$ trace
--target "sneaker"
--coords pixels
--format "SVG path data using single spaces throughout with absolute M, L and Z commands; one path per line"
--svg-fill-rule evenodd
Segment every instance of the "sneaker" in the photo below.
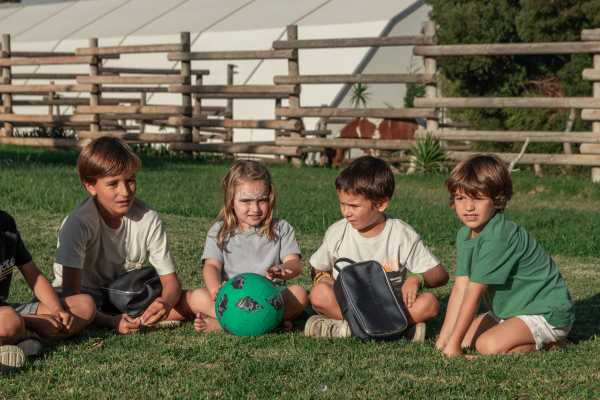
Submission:
M 426 327 L 426 323 L 419 323 L 408 327 L 403 333 L 402 337 L 409 341 L 421 343 L 425 342 Z
M 161 321 L 156 323 L 151 326 L 142 325 L 141 330 L 141 331 L 146 332 L 160 330 L 168 329 L 177 328 L 182 326 L 182 321 L 174 320 L 170 320 L 166 321 Z
M 15 368 L 22 366 L 25 361 L 25 355 L 23 351 L 19 347 L 10 345 L 0 346 L 0 372 L 6 371 L 10 369 Z
M 325 337 L 340 338 L 350 337 L 352 335 L 348 323 L 344 320 L 334 320 L 322 315 L 317 315 L 309 318 L 306 323 L 305 328 L 305 336 L 315 338 L 321 338 Z
M 31 338 L 17 344 L 17 347 L 21 349 L 26 357 L 37 356 L 41 353 L 43 347 L 39 340 L 33 339 Z

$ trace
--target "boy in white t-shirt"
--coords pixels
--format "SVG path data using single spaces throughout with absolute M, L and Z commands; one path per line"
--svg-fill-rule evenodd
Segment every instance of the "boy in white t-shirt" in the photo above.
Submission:
M 335 182 L 344 219 L 333 224 L 326 232 L 323 244 L 311 258 L 312 274 L 315 285 L 310 293 L 310 300 L 315 310 L 322 315 L 310 317 L 305 328 L 305 335 L 311 337 L 346 337 L 351 335 L 350 329 L 343 317 L 333 291 L 333 283 L 338 274 L 332 269 L 336 259 L 344 257 L 356 262 L 376 260 L 385 268 L 395 290 L 405 307 L 409 327 L 405 332 L 405 338 L 415 341 L 425 341 L 425 322 L 436 316 L 440 307 L 438 299 L 431 292 L 417 294 L 422 287 L 433 288 L 443 286 L 448 282 L 449 274 L 427 247 L 414 229 L 402 221 L 384 213 L 395 190 L 394 176 L 388 163 L 372 156 L 363 156 L 350 163 L 340 174 Z
M 60 230 L 54 272 L 56 278 L 52 286 L 65 297 L 81 293 L 90 294 L 99 308 L 102 302 L 101 286 L 115 280 L 124 274 L 142 266 L 147 262 L 155 267 L 163 286 L 162 294 L 150 305 L 140 317 L 133 318 L 125 314 L 112 315 L 98 310 L 93 324 L 103 328 L 116 329 L 123 334 L 139 331 L 142 325 L 151 326 L 162 321 L 179 321 L 194 316 L 187 302 L 191 292 L 182 292 L 168 244 L 163 224 L 158 213 L 149 205 L 136 197 L 136 174 L 141 166 L 141 161 L 123 140 L 110 137 L 102 137 L 93 141 L 82 150 L 77 165 L 80 180 L 90 195 L 82 200 L 64 220 Z

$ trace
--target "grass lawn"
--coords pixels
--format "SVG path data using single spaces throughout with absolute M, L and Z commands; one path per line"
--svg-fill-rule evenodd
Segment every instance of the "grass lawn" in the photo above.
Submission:
M 492 398 L 496 399 L 555 398 L 600 398 L 600 389 L 600 299 L 600 186 L 587 181 L 567 178 L 537 178 L 524 171 L 513 174 L 517 194 L 509 204 L 505 215 L 527 229 L 549 251 L 559 266 L 576 305 L 577 320 L 569 336 L 576 345 L 555 351 L 515 355 L 446 359 L 433 347 L 441 326 L 455 271 L 455 239 L 461 223 L 447 204 L 448 195 L 443 186 L 444 176 L 396 176 L 397 189 L 388 211 L 413 226 L 450 272 L 451 281 L 446 287 L 433 290 L 443 304 L 439 316 L 427 324 L 428 342 L 418 346 L 403 340 L 392 343 L 360 343 L 352 339 L 308 339 L 300 332 L 271 334 L 254 338 L 238 338 L 219 333 L 197 334 L 189 322 L 178 330 L 126 335 L 88 327 L 74 339 L 45 346 L 43 356 L 29 360 L 22 369 L 0 376 L 0 399 L 91 398 L 121 399 L 140 398 L 442 398 Z M 77 152 L 45 152 L 8 146 L 0 148 L 0 207 L 14 216 L 24 241 L 41 269 L 51 280 L 57 237 L 62 220 L 86 194 L 77 177 L 76 166 Z M 162 215 L 183 288 L 189 289 L 203 286 L 200 260 L 207 232 L 219 210 L 218 184 L 229 165 L 174 158 L 143 158 L 144 166 L 138 175 L 138 196 L 155 207 Z M 294 225 L 303 257 L 303 274 L 294 281 L 310 289 L 308 257 L 320 246 L 326 228 L 341 218 L 334 185 L 338 170 L 269 166 L 275 180 L 278 199 L 276 214 Z M 10 301 L 28 302 L 33 295 L 18 272 L 14 275 Z

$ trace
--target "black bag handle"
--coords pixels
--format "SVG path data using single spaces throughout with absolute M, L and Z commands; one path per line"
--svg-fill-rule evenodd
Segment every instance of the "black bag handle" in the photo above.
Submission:
M 350 264 L 355 264 L 355 261 L 351 260 L 353 259 L 345 258 L 340 258 L 335 260 L 334 267 L 335 269 L 338 273 L 342 271 L 341 270 L 337 265 L 339 262 L 346 262 Z

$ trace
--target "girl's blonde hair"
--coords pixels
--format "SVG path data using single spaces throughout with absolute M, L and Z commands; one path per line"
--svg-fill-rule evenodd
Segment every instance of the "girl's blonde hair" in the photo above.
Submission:
M 223 197 L 223 206 L 218 216 L 216 222 L 224 222 L 216 237 L 216 241 L 218 248 L 225 252 L 229 252 L 225 247 L 224 242 L 228 235 L 236 235 L 235 231 L 238 226 L 238 221 L 236 217 L 234 209 L 235 191 L 236 187 L 245 183 L 255 181 L 261 181 L 268 189 L 269 206 L 266 215 L 258 229 L 262 229 L 262 232 L 256 232 L 260 235 L 266 235 L 270 243 L 276 239 L 275 227 L 273 225 L 273 212 L 275 205 L 275 194 L 273 181 L 268 169 L 258 162 L 247 160 L 237 160 L 231 167 L 223 179 L 220 186 Z

